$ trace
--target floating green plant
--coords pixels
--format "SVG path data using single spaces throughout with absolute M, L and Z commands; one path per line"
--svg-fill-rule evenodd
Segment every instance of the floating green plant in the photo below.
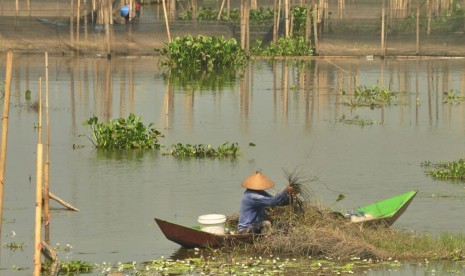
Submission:
M 249 20 L 254 23 L 268 21 L 268 22 L 273 20 L 274 12 L 273 8 L 258 7 L 260 8 L 250 10 Z M 209 7 L 199 7 L 197 11 L 197 21 L 217 21 L 218 19 L 219 10 Z M 236 23 L 240 21 L 240 9 L 234 8 L 229 11 L 229 18 L 226 12 L 222 12 L 222 13 L 219 19 L 222 21 L 231 21 Z M 178 18 L 181 20 L 192 20 L 192 10 L 188 10 L 180 13 Z
M 100 123 L 95 115 L 83 123 L 90 128 L 92 135 L 91 140 L 95 147 L 107 149 L 133 149 L 137 148 L 144 149 L 151 149 L 161 147 L 157 140 L 163 135 L 157 129 L 153 128 L 153 124 L 151 123 L 146 127 L 142 122 L 141 117 L 134 115 L 132 112 L 127 119 L 122 118 L 116 119 L 110 119 L 108 123 Z
M 182 87 L 184 92 L 208 90 L 211 91 L 221 91 L 226 88 L 234 87 L 238 78 L 238 73 L 234 70 L 230 70 L 229 68 L 225 68 L 221 70 L 210 72 L 195 70 L 188 68 L 183 69 L 174 70 L 162 74 L 165 80 L 169 82 L 171 86 L 178 87 Z
M 226 39 L 222 37 L 209 36 L 199 35 L 196 37 L 189 35 L 175 38 L 161 49 L 157 49 L 163 60 L 160 61 L 160 65 L 172 69 L 170 70 L 188 69 L 200 71 L 206 71 L 210 72 L 215 70 L 230 69 L 236 69 L 245 66 L 248 58 L 245 52 L 234 38 L 230 39 Z
M 237 157 L 241 155 L 239 148 L 238 143 L 232 143 L 226 142 L 216 148 L 211 145 L 202 144 L 198 144 L 194 145 L 188 144 L 183 145 L 182 143 L 174 144 L 169 147 L 166 152 L 162 153 L 165 155 L 171 155 L 177 157 L 195 157 L 199 158 L 212 157 Z
M 78 274 L 83 273 L 89 273 L 93 271 L 93 270 L 96 266 L 83 261 L 77 260 L 72 260 L 74 261 L 66 262 L 61 262 L 59 265 L 60 271 L 68 274 L 69 275 L 74 275 L 74 273 Z
M 252 56 L 282 57 L 285 56 L 313 56 L 315 52 L 313 46 L 301 36 L 294 36 L 296 37 L 280 38 L 277 43 L 272 43 L 268 45 L 264 45 L 261 40 L 256 40 L 256 44 L 251 51 Z
M 22 250 L 24 245 L 24 243 L 23 242 L 19 243 L 15 242 L 10 242 L 12 243 L 3 244 L 3 248 L 4 247 L 12 251 L 14 251 L 20 249 Z
M 340 120 L 339 118 L 339 122 L 351 125 L 357 125 L 362 127 L 370 125 L 378 125 L 381 123 L 373 120 L 371 120 L 362 119 L 358 116 L 355 116 L 355 117 L 351 119 L 347 119 L 344 115 Z
M 430 161 L 426 161 L 421 164 L 426 168 L 426 174 L 431 176 L 436 179 L 441 180 L 450 180 L 461 181 L 465 180 L 465 159 L 460 159 L 456 161 L 446 162 L 442 162 L 434 164 Z
M 391 104 L 392 100 L 396 98 L 398 93 L 379 86 L 378 85 L 370 86 L 361 85 L 356 88 L 351 99 L 346 102 L 345 104 L 352 107 L 360 107 L 364 106 L 372 108 L 378 107 L 382 107 L 382 106 Z M 344 91 L 343 94 L 347 94 Z
M 460 104 L 460 100 L 461 101 L 465 99 L 465 96 L 460 93 L 460 92 L 452 90 L 449 91 L 444 93 L 444 96 L 443 103 Z

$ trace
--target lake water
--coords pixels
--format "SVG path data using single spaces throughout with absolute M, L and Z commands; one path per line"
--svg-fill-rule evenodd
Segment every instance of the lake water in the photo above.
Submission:
M 465 115 L 464 102 L 445 102 L 447 91 L 463 95 L 465 86 L 465 64 L 463 59 L 326 59 L 291 62 L 254 61 L 240 76 L 211 82 L 208 87 L 166 79 L 154 57 L 115 57 L 110 60 L 94 57 L 49 56 L 48 80 L 50 127 L 50 187 L 52 193 L 78 208 L 79 212 L 68 211 L 54 201 L 50 226 L 52 244 L 70 250 L 58 252 L 60 260 L 81 260 L 92 263 L 140 262 L 175 254 L 180 247 L 165 239 L 154 221 L 154 216 L 188 226 L 195 224 L 199 215 L 213 213 L 232 214 L 238 211 L 242 192 L 241 181 L 253 171 L 260 169 L 276 182 L 276 192 L 286 186 L 283 169 L 302 171 L 306 175 L 319 178 L 309 184 L 318 201 L 341 212 L 412 190 L 419 190 L 417 197 L 393 227 L 436 234 L 443 232 L 462 233 L 465 226 L 465 184 L 434 180 L 425 174 L 422 162 L 456 161 L 465 153 Z M 15 55 L 10 106 L 2 236 L 2 244 L 23 243 L 23 249 L 14 251 L 2 247 L 0 268 L 27 267 L 26 271 L 7 270 L 11 275 L 30 275 L 33 268 L 36 165 L 39 114 L 30 104 L 39 99 L 39 77 L 42 76 L 42 92 L 45 99 L 45 57 L 38 55 Z M 161 154 L 164 150 L 111 152 L 96 150 L 89 139 L 90 130 L 82 123 L 95 114 L 102 122 L 112 118 L 126 117 L 131 113 L 141 116 L 145 124 L 153 123 L 165 135 L 159 142 L 168 146 L 175 143 L 220 145 L 226 142 L 238 143 L 243 155 L 236 159 L 179 159 Z M 347 105 L 355 88 L 361 85 L 385 87 L 402 93 L 388 106 L 381 108 L 352 108 Z M 5 78 L 6 54 L 1 54 L 0 80 Z M 32 91 L 31 101 L 25 100 L 26 90 Z M 345 194 L 345 199 L 335 204 L 338 194 Z M 406 276 L 416 272 L 410 267 L 405 267 Z M 361 119 L 365 126 L 348 122 Z

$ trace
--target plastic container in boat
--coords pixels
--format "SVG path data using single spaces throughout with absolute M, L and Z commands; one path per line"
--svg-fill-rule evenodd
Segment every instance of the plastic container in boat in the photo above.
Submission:
M 226 216 L 222 214 L 208 214 L 206 215 L 202 215 L 198 217 L 198 222 L 200 225 L 200 230 L 202 231 L 220 235 L 224 235 L 225 233 L 225 228 Z

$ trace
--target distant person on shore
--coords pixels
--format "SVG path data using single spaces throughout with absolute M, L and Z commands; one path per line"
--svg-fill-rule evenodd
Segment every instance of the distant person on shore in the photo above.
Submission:
M 135 10 L 136 14 L 135 18 L 138 22 L 139 21 L 141 12 L 141 6 L 139 1 L 137 0 L 135 2 Z
M 121 8 L 120 15 L 125 18 L 125 23 L 128 23 L 129 21 L 130 8 L 128 4 L 126 2 Z

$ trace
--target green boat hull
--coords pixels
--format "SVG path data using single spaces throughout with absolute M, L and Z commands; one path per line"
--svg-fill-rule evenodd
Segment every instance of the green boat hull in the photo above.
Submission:
M 351 220 L 357 222 L 370 223 L 374 223 L 385 224 L 390 226 L 403 214 L 414 198 L 418 191 L 412 191 L 393 197 L 368 205 L 356 209 L 355 213 L 358 214 L 358 219 L 355 215 Z

